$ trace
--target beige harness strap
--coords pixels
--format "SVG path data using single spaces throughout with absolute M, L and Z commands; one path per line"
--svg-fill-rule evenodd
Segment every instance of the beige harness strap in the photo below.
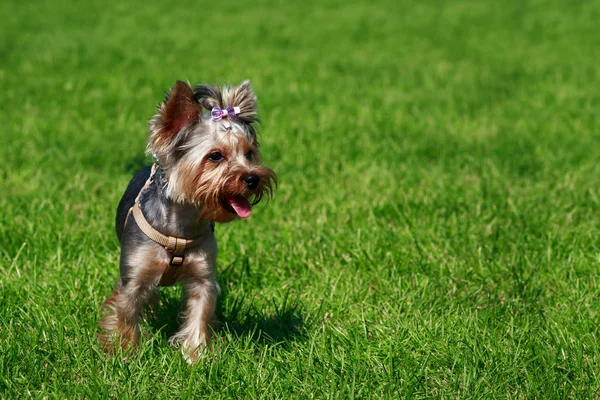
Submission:
M 151 168 L 151 172 L 144 186 L 140 191 L 136 197 L 134 204 L 139 204 L 139 202 L 143 192 L 150 186 L 152 182 L 157 168 L 157 164 L 155 163 L 154 163 Z M 124 226 L 126 226 L 130 216 L 132 213 L 134 207 L 132 205 L 128 211 L 128 213 L 125 220 Z
M 154 164 L 149 178 L 137 197 L 134 204 L 130 209 L 125 224 L 132 213 L 136 223 L 142 232 L 149 238 L 163 247 L 172 254 L 171 260 L 168 267 L 163 273 L 159 285 L 164 286 L 174 284 L 176 276 L 176 268 L 182 265 L 184 261 L 184 256 L 185 250 L 197 246 L 200 242 L 203 236 L 193 239 L 187 239 L 164 235 L 152 227 L 143 214 L 139 201 L 142 194 L 151 184 L 156 168 L 156 164 Z

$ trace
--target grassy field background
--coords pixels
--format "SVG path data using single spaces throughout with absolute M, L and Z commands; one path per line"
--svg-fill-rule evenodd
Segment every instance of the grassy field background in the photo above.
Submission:
M 84 1 L 1 1 L 0 5 L 0 397 L 107 398 L 205 397 L 210 398 L 598 398 L 600 394 L 599 296 L 600 100 L 600 2 L 590 1 L 319 1 L 155 2 Z M 166 91 L 178 78 L 194 83 L 237 83 L 250 78 L 260 99 L 264 161 L 278 173 L 280 184 L 275 200 L 257 209 L 250 220 L 216 227 L 220 250 L 218 277 L 224 292 L 219 302 L 220 328 L 214 352 L 191 368 L 166 342 L 177 326 L 179 288 L 164 289 L 159 314 L 144 325 L 146 337 L 138 351 L 127 358 L 103 356 L 97 345 L 99 308 L 117 280 L 119 251 L 113 224 L 115 207 L 133 171 L 149 161 L 143 156 L 148 121 Z

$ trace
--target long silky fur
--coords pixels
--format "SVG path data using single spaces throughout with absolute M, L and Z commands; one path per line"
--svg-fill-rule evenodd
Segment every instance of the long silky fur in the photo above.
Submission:
M 147 152 L 157 158 L 159 167 L 150 181 L 150 168 L 143 169 L 132 179 L 119 205 L 117 213 L 117 234 L 121 243 L 120 279 L 113 293 L 105 303 L 106 316 L 100 322 L 106 332 L 100 335 L 99 339 L 105 349 L 109 350 L 118 344 L 124 347 L 137 344 L 140 334 L 138 323 L 146 302 L 154 296 L 172 256 L 143 232 L 134 218 L 126 219 L 137 195 L 146 220 L 159 232 L 177 237 L 205 237 L 200 245 L 186 250 L 184 264 L 178 267 L 174 280 L 166 284 L 183 283 L 187 297 L 183 323 L 170 342 L 180 344 L 188 362 L 196 359 L 209 345 L 219 289 L 215 277 L 217 245 L 212 228 L 215 222 L 224 223 L 231 222 L 241 216 L 234 208 L 234 201 L 241 196 L 255 204 L 265 198 L 271 197 L 277 184 L 276 173 L 263 165 L 256 137 L 258 123 L 256 99 L 248 80 L 237 87 L 225 87 L 199 85 L 194 88 L 183 82 L 177 82 L 150 122 Z M 228 106 L 240 107 L 240 113 L 223 121 L 213 121 L 203 109 L 210 111 L 214 107 L 224 108 Z M 259 178 L 257 187 L 247 184 L 250 174 Z M 210 157 L 220 151 L 224 157 Z M 147 181 L 150 185 L 140 192 Z
M 257 102 L 257 98 L 253 91 L 249 80 L 246 80 L 239 85 L 234 87 L 228 86 L 223 87 L 216 85 L 212 86 L 208 85 L 198 85 L 193 88 L 194 97 L 206 110 L 210 111 L 214 106 L 223 109 L 229 106 L 240 107 L 240 112 L 234 118 L 244 123 L 251 134 L 256 138 L 260 121 L 258 117 Z
M 166 184 L 166 194 L 175 202 L 181 204 L 193 204 L 205 210 L 202 217 L 207 217 L 223 203 L 224 195 L 228 193 L 238 193 L 246 195 L 253 206 L 265 197 L 270 198 L 277 183 L 275 174 L 268 168 L 262 167 L 257 136 L 259 121 L 257 110 L 257 99 L 252 89 L 250 81 L 246 80 L 237 86 L 199 85 L 192 88 L 183 82 L 178 82 L 165 97 L 164 101 L 158 106 L 157 112 L 149 123 L 149 138 L 146 152 L 158 159 L 168 177 Z M 221 146 L 233 149 L 236 141 L 244 138 L 248 140 L 254 150 L 254 156 L 251 163 L 242 163 L 239 168 L 217 169 L 212 171 L 203 164 L 208 153 L 213 148 Z M 202 115 L 202 108 L 209 112 L 214 106 L 223 109 L 228 106 L 240 107 L 240 112 L 233 118 L 227 118 L 224 124 L 231 123 L 232 131 L 221 131 L 220 127 L 206 115 Z M 242 175 L 252 172 L 260 177 L 259 187 L 254 192 L 247 191 L 236 182 Z M 169 127 L 175 116 L 169 114 L 174 109 L 189 113 L 190 117 L 180 129 L 175 131 Z

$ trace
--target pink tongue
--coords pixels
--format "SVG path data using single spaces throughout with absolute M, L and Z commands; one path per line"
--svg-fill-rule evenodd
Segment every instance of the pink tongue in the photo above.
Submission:
M 231 206 L 235 211 L 240 218 L 248 218 L 251 214 L 251 205 L 245 197 L 241 196 L 229 196 L 227 199 Z

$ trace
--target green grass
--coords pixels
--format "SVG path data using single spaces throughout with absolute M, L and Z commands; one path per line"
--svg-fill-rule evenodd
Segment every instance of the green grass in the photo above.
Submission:
M 8 1 L 0 2 L 0 294 L 0 397 L 115 398 L 207 397 L 212 398 L 598 398 L 600 394 L 600 276 L 600 206 L 600 3 L 591 1 L 387 1 L 233 2 L 180 1 L 149 6 L 146 1 Z M 275 200 L 255 211 L 251 220 L 216 227 L 220 250 L 218 277 L 224 292 L 219 302 L 220 328 L 213 353 L 191 368 L 166 341 L 175 328 L 180 288 L 164 289 L 159 314 L 143 326 L 146 336 L 138 351 L 127 358 L 103 356 L 96 343 L 98 312 L 117 278 L 119 250 L 113 225 L 115 207 L 133 171 L 143 164 L 147 122 L 166 89 L 176 81 L 234 83 L 250 78 L 258 94 L 263 122 L 262 143 L 265 162 L 278 173 L 280 184 Z

